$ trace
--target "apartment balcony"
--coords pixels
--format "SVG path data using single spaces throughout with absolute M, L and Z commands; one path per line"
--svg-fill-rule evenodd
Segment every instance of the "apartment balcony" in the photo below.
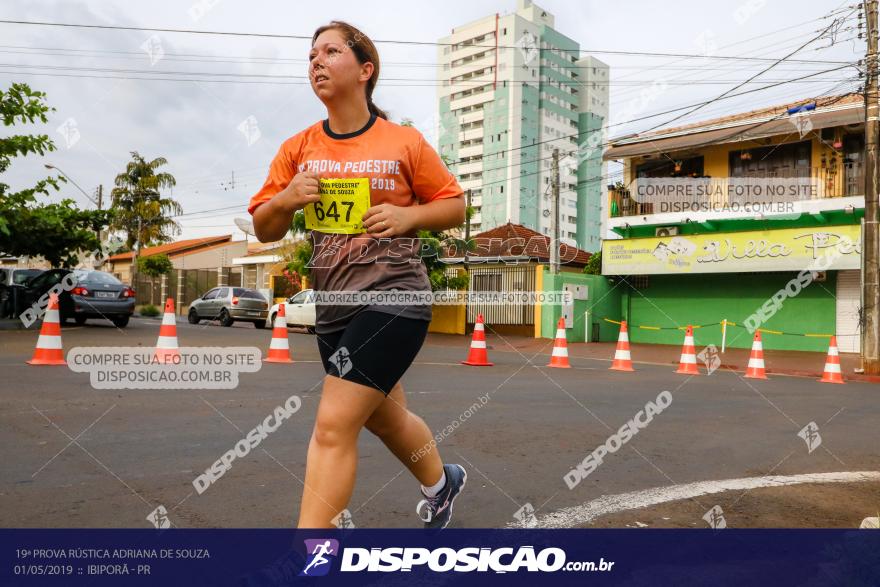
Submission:
M 457 173 L 462 175 L 466 174 L 477 173 L 481 173 L 483 170 L 483 160 L 478 160 L 476 161 L 468 162 L 459 164 L 457 169 Z
M 460 63 L 454 65 L 450 63 L 449 71 L 451 76 L 458 76 L 464 73 L 481 69 L 495 64 L 495 59 L 494 50 L 490 50 L 486 55 L 478 56 L 476 54 L 471 58 L 467 58 L 467 61 Z
M 460 147 L 458 151 L 458 157 L 463 158 L 475 156 L 483 154 L 483 145 L 481 144 L 465 147 Z
M 732 178 L 638 178 L 624 188 L 610 188 L 608 192 L 607 212 L 610 227 L 641 224 L 651 225 L 742 218 L 798 217 L 802 214 L 819 215 L 823 212 L 835 210 L 850 210 L 864 207 L 865 177 L 861 164 L 847 163 L 846 167 L 786 169 L 769 170 Z

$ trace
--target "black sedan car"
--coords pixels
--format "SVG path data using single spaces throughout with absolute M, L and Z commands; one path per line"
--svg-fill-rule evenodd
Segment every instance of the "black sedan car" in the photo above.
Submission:
M 134 311 L 135 301 L 135 291 L 111 274 L 102 271 L 81 269 L 51 269 L 32 278 L 25 283 L 27 305 L 34 303 L 58 284 L 61 291 L 59 296 L 60 318 L 62 324 L 72 317 L 78 325 L 84 324 L 87 319 L 109 319 L 118 327 L 125 327 Z M 71 278 L 65 279 L 68 274 L 73 274 Z

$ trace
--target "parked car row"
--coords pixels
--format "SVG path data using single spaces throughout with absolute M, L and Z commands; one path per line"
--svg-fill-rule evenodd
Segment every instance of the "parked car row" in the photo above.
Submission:
M 190 324 L 197 324 L 204 320 L 218 320 L 222 326 L 231 326 L 236 322 L 250 322 L 259 328 L 272 328 L 279 311 L 280 304 L 273 304 L 270 309 L 267 302 L 261 293 L 253 289 L 237 287 L 217 287 L 210 290 L 192 302 L 188 312 L 188 320 Z M 288 326 L 303 327 L 310 333 L 314 333 L 315 319 L 315 298 L 313 290 L 307 288 L 284 301 L 286 319 Z
M 48 270 L 9 268 L 2 268 L 0 274 L 0 316 L 11 316 L 34 304 L 55 286 L 73 283 L 73 287 L 61 287 L 59 298 L 60 319 L 62 324 L 71 319 L 80 326 L 90 319 L 109 319 L 118 327 L 126 327 L 133 313 L 135 305 L 135 291 L 111 274 L 103 271 L 80 269 L 52 269 Z M 224 327 L 232 326 L 236 322 L 251 322 L 258 328 L 272 328 L 281 304 L 270 305 L 261 292 L 251 288 L 220 286 L 209 290 L 190 304 L 187 317 L 190 324 L 198 324 L 203 320 L 217 320 Z M 283 301 L 288 326 L 303 327 L 310 333 L 314 333 L 315 319 L 315 290 L 306 289 Z M 17 308 L 11 308 L 13 289 Z M 71 273 L 73 278 L 64 279 Z

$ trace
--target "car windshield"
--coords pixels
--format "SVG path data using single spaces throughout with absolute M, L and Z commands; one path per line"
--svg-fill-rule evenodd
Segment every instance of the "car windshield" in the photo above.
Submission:
M 119 285 L 123 283 L 111 274 L 99 271 L 77 270 L 74 272 L 77 282 L 86 282 L 96 284 L 106 284 Z
M 265 297 L 260 293 L 254 290 L 247 289 L 243 288 L 233 288 L 233 296 L 241 298 L 257 299 L 265 301 Z

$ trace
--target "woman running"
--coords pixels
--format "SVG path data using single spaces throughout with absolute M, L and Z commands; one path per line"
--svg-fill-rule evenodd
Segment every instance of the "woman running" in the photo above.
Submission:
M 465 222 L 463 191 L 436 152 L 416 129 L 391 123 L 371 99 L 381 67 L 374 43 L 354 26 L 335 20 L 315 31 L 309 55 L 309 77 L 312 89 L 327 109 L 327 118 L 285 140 L 271 164 L 267 181 L 249 203 L 256 234 L 262 242 L 281 240 L 289 230 L 294 213 L 301 208 L 317 227 L 310 232 L 314 252 L 310 265 L 315 291 L 430 291 L 430 283 L 414 237 L 419 229 L 442 231 Z M 334 305 L 316 304 L 317 342 L 326 374 L 307 456 L 305 482 L 298 524 L 299 528 L 327 528 L 347 506 L 352 494 L 358 458 L 357 439 L 363 426 L 377 436 L 420 482 L 423 498 L 415 508 L 427 528 L 445 528 L 451 519 L 453 502 L 466 483 L 466 471 L 459 465 L 443 464 L 428 425 L 409 410 L 400 381 L 425 340 L 431 315 L 431 305 Z

